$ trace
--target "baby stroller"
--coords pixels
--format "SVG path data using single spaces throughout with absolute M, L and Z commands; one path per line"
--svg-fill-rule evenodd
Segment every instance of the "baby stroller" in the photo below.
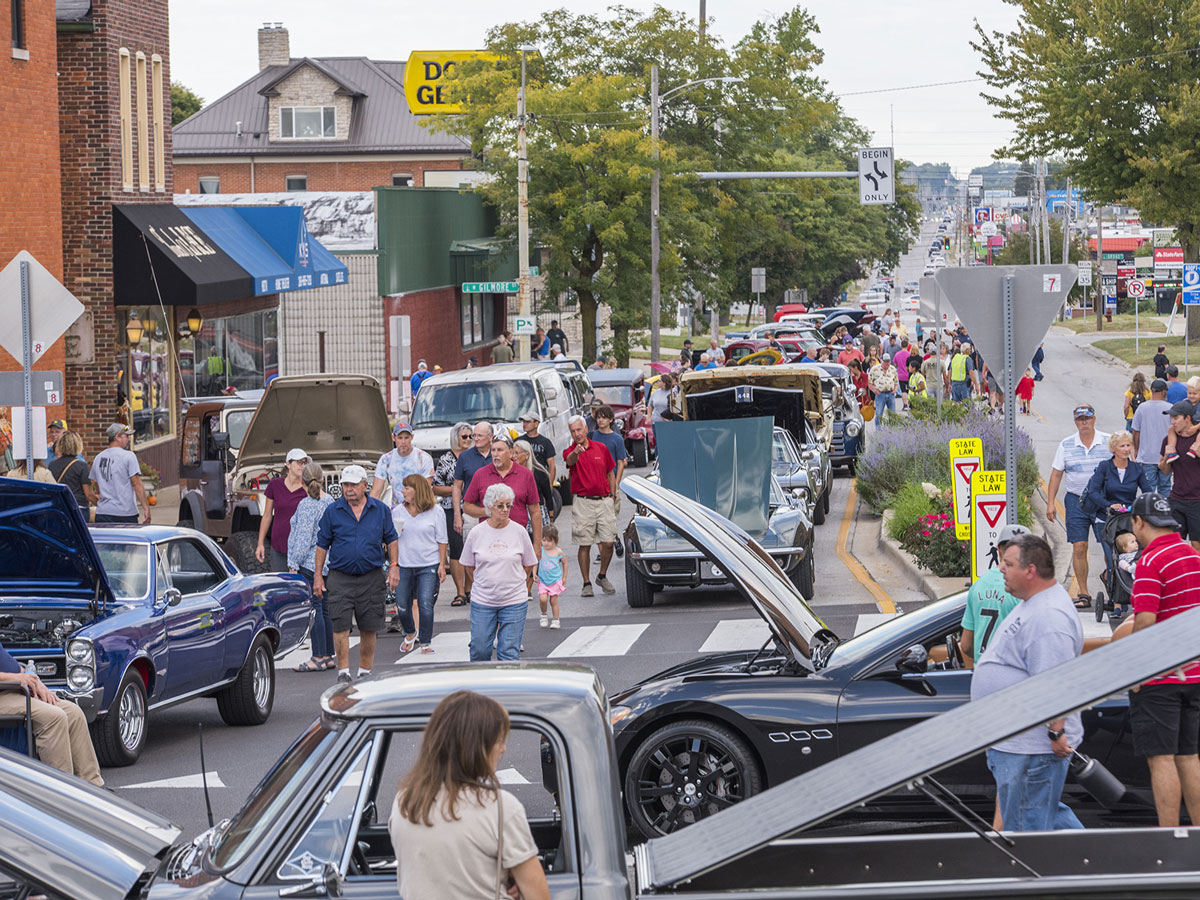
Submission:
M 1118 553 L 1115 542 L 1120 534 L 1131 533 L 1131 514 L 1127 512 L 1117 512 L 1109 509 L 1107 520 L 1101 528 L 1100 541 L 1105 550 L 1106 559 L 1112 561 L 1107 565 L 1104 582 L 1107 593 L 1099 591 L 1094 599 L 1094 609 L 1097 623 L 1103 621 L 1105 613 L 1111 613 L 1117 605 L 1128 611 L 1130 606 L 1133 582 L 1133 573 L 1120 568 L 1117 564 Z

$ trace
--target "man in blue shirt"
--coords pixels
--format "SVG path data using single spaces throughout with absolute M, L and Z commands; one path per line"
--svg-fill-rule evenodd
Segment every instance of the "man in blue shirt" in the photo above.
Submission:
M 432 377 L 433 373 L 429 371 L 425 359 L 418 360 L 417 370 L 412 375 L 410 379 L 410 387 L 413 397 L 415 398 L 422 384 L 427 378 Z
M 398 556 L 398 538 L 389 507 L 380 500 L 367 496 L 367 474 L 361 465 L 349 465 L 341 471 L 342 497 L 327 507 L 318 527 L 313 584 L 313 594 L 321 595 L 326 592 L 326 580 L 322 574 L 327 556 L 329 561 L 328 596 L 329 615 L 332 622 L 339 683 L 352 681 L 349 666 L 349 633 L 352 621 L 356 621 L 360 631 L 359 678 L 371 675 L 377 632 L 383 627 L 385 616 L 385 591 L 394 591 L 399 581 Z M 386 580 L 382 574 L 386 560 Z
M 487 422 L 478 422 L 473 426 L 472 433 L 474 445 L 460 453 L 453 474 L 452 506 L 454 513 L 454 527 L 457 532 L 463 534 L 463 525 L 462 500 L 476 472 L 491 462 L 491 444 L 494 434 L 494 428 Z
M 31 698 L 30 708 L 37 756 L 45 764 L 83 779 L 97 786 L 104 786 L 85 716 L 74 703 L 60 698 L 42 683 L 34 672 L 23 673 L 19 662 L 0 646 L 0 682 L 21 684 L 29 691 Z M 26 707 L 25 693 L 13 690 L 0 691 L 0 715 L 23 715 Z
M 1186 385 L 1178 380 L 1179 370 L 1177 365 L 1170 365 L 1167 369 L 1167 379 L 1168 383 L 1166 397 L 1166 402 L 1173 404 L 1187 399 L 1187 390 Z

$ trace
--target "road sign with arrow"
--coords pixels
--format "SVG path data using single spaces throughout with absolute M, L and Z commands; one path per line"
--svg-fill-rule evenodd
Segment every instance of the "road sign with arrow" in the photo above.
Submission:
M 858 151 L 858 180 L 860 192 L 860 204 L 865 205 L 881 205 L 893 203 L 895 199 L 893 153 L 893 148 L 863 148 Z

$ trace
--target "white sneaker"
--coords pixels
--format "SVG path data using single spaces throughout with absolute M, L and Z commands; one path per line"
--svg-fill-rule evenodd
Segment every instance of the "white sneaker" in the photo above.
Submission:
M 549 627 L 552 629 L 561 629 L 560 620 L 556 618 L 552 620 Z
M 545 628 L 549 623 L 549 619 L 547 615 L 540 615 L 539 618 L 539 627 Z

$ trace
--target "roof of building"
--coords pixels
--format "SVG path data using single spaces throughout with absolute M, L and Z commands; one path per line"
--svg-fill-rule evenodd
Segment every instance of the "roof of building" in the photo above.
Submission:
M 404 62 L 373 61 L 364 57 L 293 58 L 289 64 L 266 67 L 222 97 L 210 103 L 173 129 L 174 157 L 226 155 L 316 155 L 358 153 L 469 153 L 469 143 L 460 137 L 427 128 L 410 112 L 403 88 Z M 349 134 L 346 140 L 270 141 L 268 133 L 269 97 L 280 82 L 305 65 L 331 78 L 338 86 L 336 93 L 353 97 L 354 106 Z M 58 0 L 60 10 L 64 3 L 77 0 Z
M 1143 244 L 1149 241 L 1149 237 L 1104 237 L 1103 242 L 1103 250 L 1113 252 L 1120 252 L 1137 250 Z M 1091 237 L 1089 241 L 1089 250 L 1095 251 L 1097 244 L 1096 237 Z
M 78 23 L 91 21 L 91 0 L 55 0 L 56 16 L 56 23 Z

